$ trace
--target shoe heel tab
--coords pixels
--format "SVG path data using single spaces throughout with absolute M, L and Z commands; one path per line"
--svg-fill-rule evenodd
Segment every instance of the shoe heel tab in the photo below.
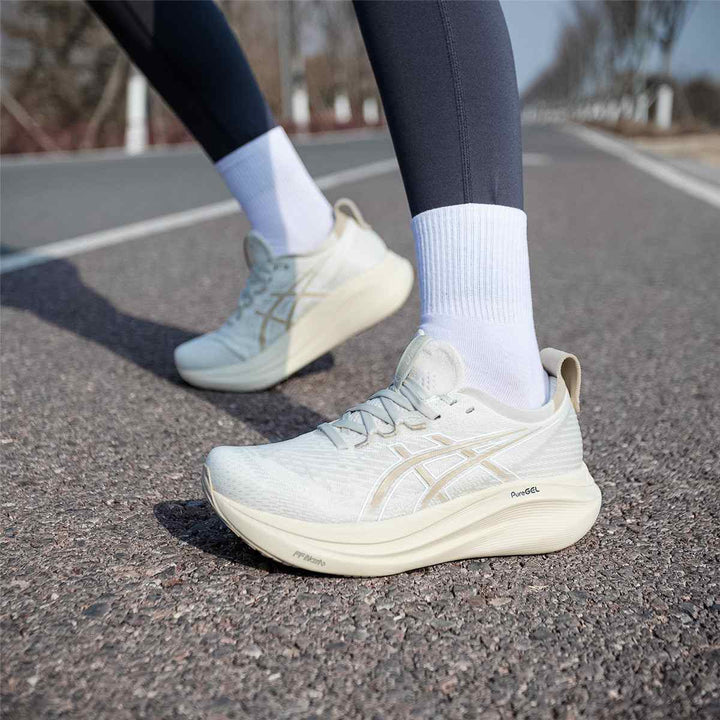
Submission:
M 343 215 L 352 217 L 357 223 L 361 227 L 365 229 L 370 229 L 370 225 L 365 221 L 357 205 L 350 198 L 341 198 L 336 201 L 333 207 L 336 220 L 336 222 L 340 222 L 340 216 Z
M 580 411 L 581 367 L 578 359 L 575 355 L 559 350 L 552 348 L 545 348 L 540 353 L 541 361 L 544 368 L 549 374 L 559 379 L 562 379 L 569 393 L 571 401 L 576 412 Z

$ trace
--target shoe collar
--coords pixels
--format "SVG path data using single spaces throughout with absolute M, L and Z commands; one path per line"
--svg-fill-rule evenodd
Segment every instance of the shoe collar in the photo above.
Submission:
M 541 351 L 541 361 L 545 370 L 555 382 L 551 394 L 546 403 L 538 408 L 526 409 L 517 408 L 503 403 L 479 389 L 465 386 L 465 372 L 464 363 L 458 352 L 448 343 L 436 340 L 420 329 L 400 358 L 392 384 L 397 387 L 409 379 L 421 387 L 429 398 L 457 393 L 471 397 L 486 408 L 506 418 L 522 422 L 544 422 L 565 404 L 571 404 L 578 412 L 579 406 L 581 371 L 577 356 L 551 348 Z

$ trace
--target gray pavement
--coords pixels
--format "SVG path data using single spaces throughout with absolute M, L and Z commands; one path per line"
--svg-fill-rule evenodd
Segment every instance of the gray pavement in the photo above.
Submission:
M 230 194 L 207 158 L 198 147 L 187 146 L 174 149 L 154 151 L 146 155 L 108 160 L 104 159 L 104 153 L 88 153 L 81 161 L 18 162 L 12 160 L 0 163 L 3 211 L 0 215 L 1 251 L 6 252 L 42 245 L 228 199 Z M 318 176 L 394 156 L 388 134 L 381 132 L 362 139 L 351 133 L 346 140 L 330 135 L 318 140 L 300 141 L 297 149 L 312 174 Z
M 122 718 L 716 718 L 720 713 L 720 591 L 718 587 L 720 356 L 718 211 L 555 128 L 528 128 L 525 150 L 549 156 L 547 165 L 526 168 L 526 194 L 539 341 L 576 352 L 584 365 L 583 427 L 587 462 L 605 496 L 597 526 L 576 546 L 556 555 L 463 561 L 382 579 L 331 578 L 288 569 L 253 552 L 226 529 L 203 501 L 198 480 L 203 457 L 213 445 L 255 443 L 290 437 L 340 413 L 389 381 L 396 359 L 418 323 L 417 292 L 397 315 L 348 342 L 274 390 L 243 396 L 194 390 L 180 382 L 171 363 L 173 346 L 218 324 L 232 308 L 244 273 L 239 245 L 246 221 L 239 215 L 3 275 L 2 282 L 2 443 L 4 470 L 2 505 L 2 706 L 5 717 Z M 335 189 L 329 196 L 353 196 L 393 248 L 412 258 L 409 218 L 399 175 L 395 173 Z M 194 180 L 149 164 L 161 215 L 173 197 L 186 201 Z M 138 189 L 118 180 L 104 202 L 132 209 Z M 315 172 L 328 172 L 341 145 L 320 147 Z M 92 185 L 91 165 L 66 167 L 66 174 Z M 107 210 L 99 199 L 83 208 L 89 223 Z M 3 179 L 3 213 L 23 199 L 20 192 L 7 196 Z M 56 222 L 73 223 L 64 216 L 61 186 Z M 49 203 L 55 196 L 38 180 Z

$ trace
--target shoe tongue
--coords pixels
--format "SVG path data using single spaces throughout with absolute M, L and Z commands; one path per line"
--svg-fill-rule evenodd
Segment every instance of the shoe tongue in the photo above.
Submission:
M 249 267 L 272 260 L 274 256 L 271 249 L 262 236 L 252 230 L 245 238 L 244 243 L 244 250 L 246 261 Z
M 407 379 L 411 380 L 420 386 L 430 396 L 444 395 L 457 389 L 462 386 L 465 374 L 464 363 L 458 352 L 448 343 L 433 339 L 422 331 L 418 332 L 405 350 L 399 362 L 395 373 L 394 384 L 398 386 Z
M 424 389 L 428 397 L 432 397 L 446 394 L 462 386 L 464 379 L 464 364 L 459 354 L 450 344 L 435 340 L 420 330 L 405 350 L 399 361 L 392 384 L 397 388 L 406 380 L 411 380 Z M 359 422 L 359 411 L 345 413 L 342 419 Z M 376 424 L 380 426 L 383 432 L 388 430 L 390 426 L 377 419 Z M 380 398 L 373 398 L 366 402 L 377 405 L 381 404 Z M 353 431 L 339 427 L 338 431 L 353 436 Z

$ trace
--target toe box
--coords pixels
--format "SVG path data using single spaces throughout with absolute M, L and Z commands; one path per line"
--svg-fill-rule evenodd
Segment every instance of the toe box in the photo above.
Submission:
M 213 492 L 244 506 L 259 510 L 291 516 L 296 514 L 300 499 L 298 490 L 303 486 L 302 475 L 284 465 L 264 457 L 253 447 L 242 447 L 223 446 L 212 449 L 205 462 L 207 472 L 211 479 Z
M 192 339 L 175 348 L 174 356 L 176 367 L 181 371 L 191 371 L 210 370 L 242 362 L 243 359 L 212 333 Z

